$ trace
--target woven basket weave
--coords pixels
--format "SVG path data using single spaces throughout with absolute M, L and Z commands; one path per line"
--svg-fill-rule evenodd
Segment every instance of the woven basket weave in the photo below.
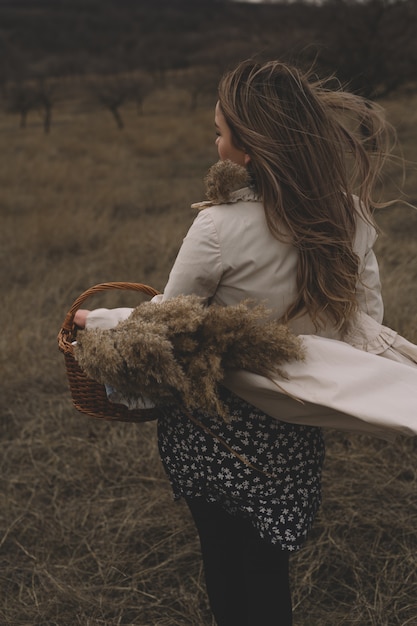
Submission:
M 151 287 L 140 283 L 118 282 L 109 282 L 96 285 L 81 294 L 74 302 L 66 316 L 58 336 L 58 345 L 60 350 L 64 355 L 67 376 L 74 406 L 79 411 L 92 417 L 113 421 L 138 422 L 154 421 L 158 416 L 158 412 L 154 409 L 138 409 L 130 410 L 124 405 L 112 403 L 108 399 L 104 385 L 90 379 L 85 374 L 80 368 L 74 357 L 74 348 L 72 344 L 76 339 L 77 328 L 74 323 L 74 317 L 77 311 L 87 298 L 99 292 L 113 289 L 138 291 L 153 297 L 160 293 Z

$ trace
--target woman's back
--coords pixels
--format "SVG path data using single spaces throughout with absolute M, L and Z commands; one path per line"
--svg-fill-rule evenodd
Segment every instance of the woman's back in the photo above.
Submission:
M 232 193 L 229 202 L 208 206 L 202 209 L 191 227 L 184 241 L 164 291 L 164 300 L 179 295 L 197 294 L 206 301 L 224 306 L 233 305 L 246 299 L 265 303 L 272 311 L 272 316 L 281 319 L 296 297 L 297 285 L 298 252 L 294 246 L 273 236 L 268 226 L 263 206 L 254 190 L 246 187 Z M 358 256 L 361 276 L 357 289 L 357 296 L 360 308 L 380 322 L 382 318 L 382 305 L 378 269 L 372 249 L 376 234 L 374 228 L 366 221 L 358 217 L 358 225 L 354 245 L 355 252 Z M 340 333 L 331 321 L 317 330 L 308 315 L 304 314 L 288 322 L 293 331 L 300 334 L 315 334 L 338 339 Z M 223 167 L 220 163 L 215 166 L 217 172 Z

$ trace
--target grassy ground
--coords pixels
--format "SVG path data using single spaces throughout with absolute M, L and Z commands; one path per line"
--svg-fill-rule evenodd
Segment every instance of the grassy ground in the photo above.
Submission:
M 76 413 L 71 407 L 62 357 L 57 350 L 56 335 L 75 296 L 94 283 L 111 280 L 141 281 L 162 289 L 182 238 L 194 217 L 189 204 L 203 197 L 201 178 L 215 158 L 212 105 L 189 112 L 186 92 L 171 90 L 154 93 L 145 104 L 144 116 L 138 116 L 133 108 L 123 111 L 126 127 L 121 133 L 106 111 L 89 111 L 74 103 L 61 103 L 50 135 L 43 135 L 41 119 L 30 117 L 26 131 L 19 131 L 16 118 L 0 116 L 0 267 L 2 291 L 0 354 L 1 363 L 0 426 L 1 439 L 0 542 L 0 623 L 6 625 L 112 626 L 117 624 L 141 626 L 210 626 L 212 622 L 206 599 L 197 541 L 188 513 L 182 503 L 172 504 L 169 486 L 160 466 L 153 423 L 139 425 L 100 423 Z M 416 573 L 417 476 L 415 440 L 400 439 L 395 444 L 328 431 L 323 506 L 309 542 L 292 562 L 296 626 L 402 626 L 417 624 Z M 384 287 L 387 323 L 417 342 L 416 310 L 417 280 L 417 212 L 397 205 L 377 216 L 383 231 L 377 245 Z M 385 102 L 392 120 L 397 125 L 406 158 L 416 159 L 416 101 L 409 97 Z M 135 304 L 134 295 L 96 297 L 92 306 Z M 410 164 L 406 190 L 411 201 L 417 202 L 417 170 Z

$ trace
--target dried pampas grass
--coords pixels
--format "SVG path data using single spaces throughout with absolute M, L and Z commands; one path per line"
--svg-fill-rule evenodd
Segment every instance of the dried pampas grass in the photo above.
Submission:
M 197 296 L 180 296 L 161 303 L 146 302 L 138 306 L 127 320 L 110 330 L 92 329 L 78 333 L 75 354 L 80 366 L 90 378 L 115 389 L 129 399 L 146 398 L 151 400 L 157 405 L 180 403 L 190 410 L 197 408 L 226 417 L 228 412 L 219 398 L 219 388 L 227 369 L 245 369 L 267 377 L 275 374 L 286 377 L 280 366 L 292 359 L 303 359 L 302 341 L 290 332 L 287 327 L 270 318 L 270 312 L 262 305 L 252 306 L 247 302 L 227 307 L 213 306 L 205 307 Z

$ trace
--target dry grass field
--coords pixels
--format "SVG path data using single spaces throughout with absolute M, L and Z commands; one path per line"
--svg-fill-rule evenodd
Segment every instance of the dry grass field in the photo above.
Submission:
M 189 205 L 203 196 L 202 176 L 215 157 L 212 102 L 190 113 L 188 93 L 169 88 L 151 95 L 139 117 L 133 107 L 122 111 L 126 126 L 121 133 L 107 112 L 88 109 L 76 102 L 62 102 L 56 109 L 51 134 L 43 134 L 41 120 L 32 114 L 24 131 L 19 130 L 17 118 L 0 114 L 1 308 L 0 489 L 0 624 L 7 626 L 211 626 L 196 536 L 184 504 L 171 502 L 171 492 L 158 458 L 154 423 L 138 425 L 95 421 L 73 411 L 66 383 L 63 359 L 57 348 L 56 335 L 73 300 L 90 285 L 109 280 L 141 281 L 162 289 L 182 238 L 194 217 Z M 292 560 L 295 626 L 415 626 L 417 622 L 417 445 L 414 439 L 400 439 L 394 443 L 327 431 L 327 461 L 325 466 L 323 506 L 309 542 Z M 417 211 L 397 205 L 378 214 L 382 232 L 377 245 L 386 301 L 386 323 L 417 342 Z M 384 103 L 397 129 L 406 159 L 417 160 L 417 97 L 398 97 Z M 91 306 L 135 304 L 137 296 L 126 293 L 96 298 Z M 417 166 L 408 164 L 406 191 L 410 201 L 417 203 Z M 401 173 L 392 169 L 387 193 L 394 195 L 393 185 L 401 183 Z

